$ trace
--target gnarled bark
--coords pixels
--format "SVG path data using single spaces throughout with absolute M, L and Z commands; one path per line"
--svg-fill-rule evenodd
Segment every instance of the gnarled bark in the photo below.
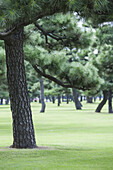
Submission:
M 7 67 L 7 77 L 8 81 L 9 93 L 10 98 L 12 115 L 13 121 L 13 143 L 12 147 L 15 148 L 32 148 L 36 147 L 35 137 L 34 133 L 34 129 L 32 120 L 32 116 L 30 104 L 30 101 L 28 93 L 26 79 L 24 63 L 23 44 L 23 28 L 20 28 L 17 30 L 5 40 L 6 61 Z

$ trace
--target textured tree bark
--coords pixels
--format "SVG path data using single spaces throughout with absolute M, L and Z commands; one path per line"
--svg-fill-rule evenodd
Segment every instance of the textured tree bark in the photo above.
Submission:
M 43 112 L 41 113 L 45 112 L 45 108 L 46 106 L 44 100 L 44 91 L 43 78 L 41 76 L 40 81 L 40 96 L 42 107 L 40 112 Z
M 103 99 L 99 105 L 98 106 L 96 110 L 94 111 L 96 112 L 100 112 L 103 107 L 106 103 L 108 98 L 108 94 L 107 91 L 103 91 Z
M 73 98 L 75 105 L 75 106 L 77 110 L 81 110 L 82 109 L 82 105 L 78 99 L 78 94 L 75 88 L 72 88 Z
M 109 113 L 113 113 L 112 106 L 112 91 L 113 90 L 109 89 L 108 96 L 108 109 Z
M 32 148 L 36 147 L 35 137 L 33 124 L 32 120 L 32 116 L 30 104 L 30 101 L 28 93 L 26 79 L 24 63 L 23 43 L 23 28 L 21 28 L 17 30 L 5 40 L 6 61 L 7 67 L 7 77 L 8 81 L 9 93 L 10 98 L 12 115 L 13 121 L 13 145 L 10 147 L 17 148 Z

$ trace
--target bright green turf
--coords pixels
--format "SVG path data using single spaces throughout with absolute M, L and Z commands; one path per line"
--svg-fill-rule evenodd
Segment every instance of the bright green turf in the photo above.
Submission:
M 32 106 L 34 123 L 35 127 L 36 138 L 38 146 L 50 146 L 52 150 L 43 150 L 31 149 L 33 150 L 25 149 L 9 149 L 8 146 L 12 144 L 12 135 L 11 118 L 11 114 L 8 106 L 0 106 L 0 170 L 16 170 L 14 169 L 23 170 L 113 170 L 113 115 L 107 113 L 107 104 L 104 108 L 101 113 L 95 113 L 94 111 L 97 105 L 98 104 L 88 104 L 84 103 L 83 110 L 76 111 L 72 102 L 68 106 L 65 102 L 59 107 L 55 106 L 58 104 L 47 103 L 46 113 L 39 113 L 40 107 L 39 103 L 33 103 Z

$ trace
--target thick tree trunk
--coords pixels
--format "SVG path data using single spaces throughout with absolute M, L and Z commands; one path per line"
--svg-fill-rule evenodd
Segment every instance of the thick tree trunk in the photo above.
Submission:
M 23 44 L 23 28 L 21 28 L 17 30 L 5 40 L 6 61 L 7 67 L 7 75 L 9 90 L 9 94 L 10 98 L 12 115 L 13 121 L 13 143 L 12 147 L 15 148 L 32 148 L 36 147 L 35 137 L 34 133 L 34 129 L 32 120 L 32 116 L 30 104 L 30 101 L 28 93 L 26 79 L 24 63 Z
M 108 109 L 109 113 L 113 113 L 112 106 L 112 91 L 113 90 L 109 89 L 108 98 Z
M 103 107 L 106 103 L 108 98 L 108 94 L 107 91 L 103 91 L 103 99 L 99 105 L 98 106 L 95 112 L 100 112 Z
M 82 109 L 82 105 L 78 99 L 78 94 L 75 88 L 72 88 L 73 98 L 75 105 L 75 106 L 77 110 L 81 110 Z
M 40 112 L 42 113 L 45 112 L 45 108 L 46 106 L 44 100 L 44 91 L 43 78 L 41 76 L 40 81 L 40 96 L 42 107 Z

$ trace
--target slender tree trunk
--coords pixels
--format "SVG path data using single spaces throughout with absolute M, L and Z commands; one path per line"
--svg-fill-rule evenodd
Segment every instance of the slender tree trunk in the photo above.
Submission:
M 61 102 L 61 97 L 62 96 L 58 95 L 58 106 L 60 106 Z
M 5 104 L 8 105 L 9 103 L 9 99 L 6 99 Z
M 94 97 L 94 102 L 96 102 L 97 97 Z
M 93 103 L 92 99 L 94 98 L 87 96 L 87 103 Z
M 0 105 L 3 105 L 3 98 L 1 98 Z
M 112 91 L 113 90 L 109 89 L 108 96 L 108 109 L 109 113 L 113 113 L 112 106 Z
M 40 95 L 42 106 L 40 113 L 41 112 L 45 112 L 45 108 L 46 106 L 44 100 L 44 91 L 43 78 L 41 76 L 40 81 Z
M 99 96 L 99 100 L 101 100 L 102 96 L 100 94 Z
M 69 94 L 68 93 L 66 94 L 67 104 L 69 104 Z
M 33 124 L 32 120 L 32 116 L 30 104 L 30 101 L 28 93 L 26 79 L 24 63 L 23 44 L 23 28 L 21 28 L 17 30 L 5 40 L 6 61 L 7 67 L 7 77 L 8 81 L 9 93 L 10 98 L 12 115 L 13 121 L 13 143 L 12 147 L 15 148 L 32 148 L 36 147 L 35 137 Z
M 72 88 L 73 98 L 75 105 L 75 106 L 77 110 L 81 110 L 82 109 L 82 105 L 78 99 L 78 94 L 75 88 Z
M 86 100 L 86 96 L 85 95 L 83 100 Z
M 54 105 L 55 102 L 55 98 L 56 97 L 52 96 L 52 101 Z
M 99 105 L 98 106 L 95 112 L 101 112 L 101 110 L 106 103 L 108 98 L 108 94 L 107 91 L 103 91 L 103 99 Z
M 83 100 L 83 96 L 80 96 L 80 102 L 84 101 Z

